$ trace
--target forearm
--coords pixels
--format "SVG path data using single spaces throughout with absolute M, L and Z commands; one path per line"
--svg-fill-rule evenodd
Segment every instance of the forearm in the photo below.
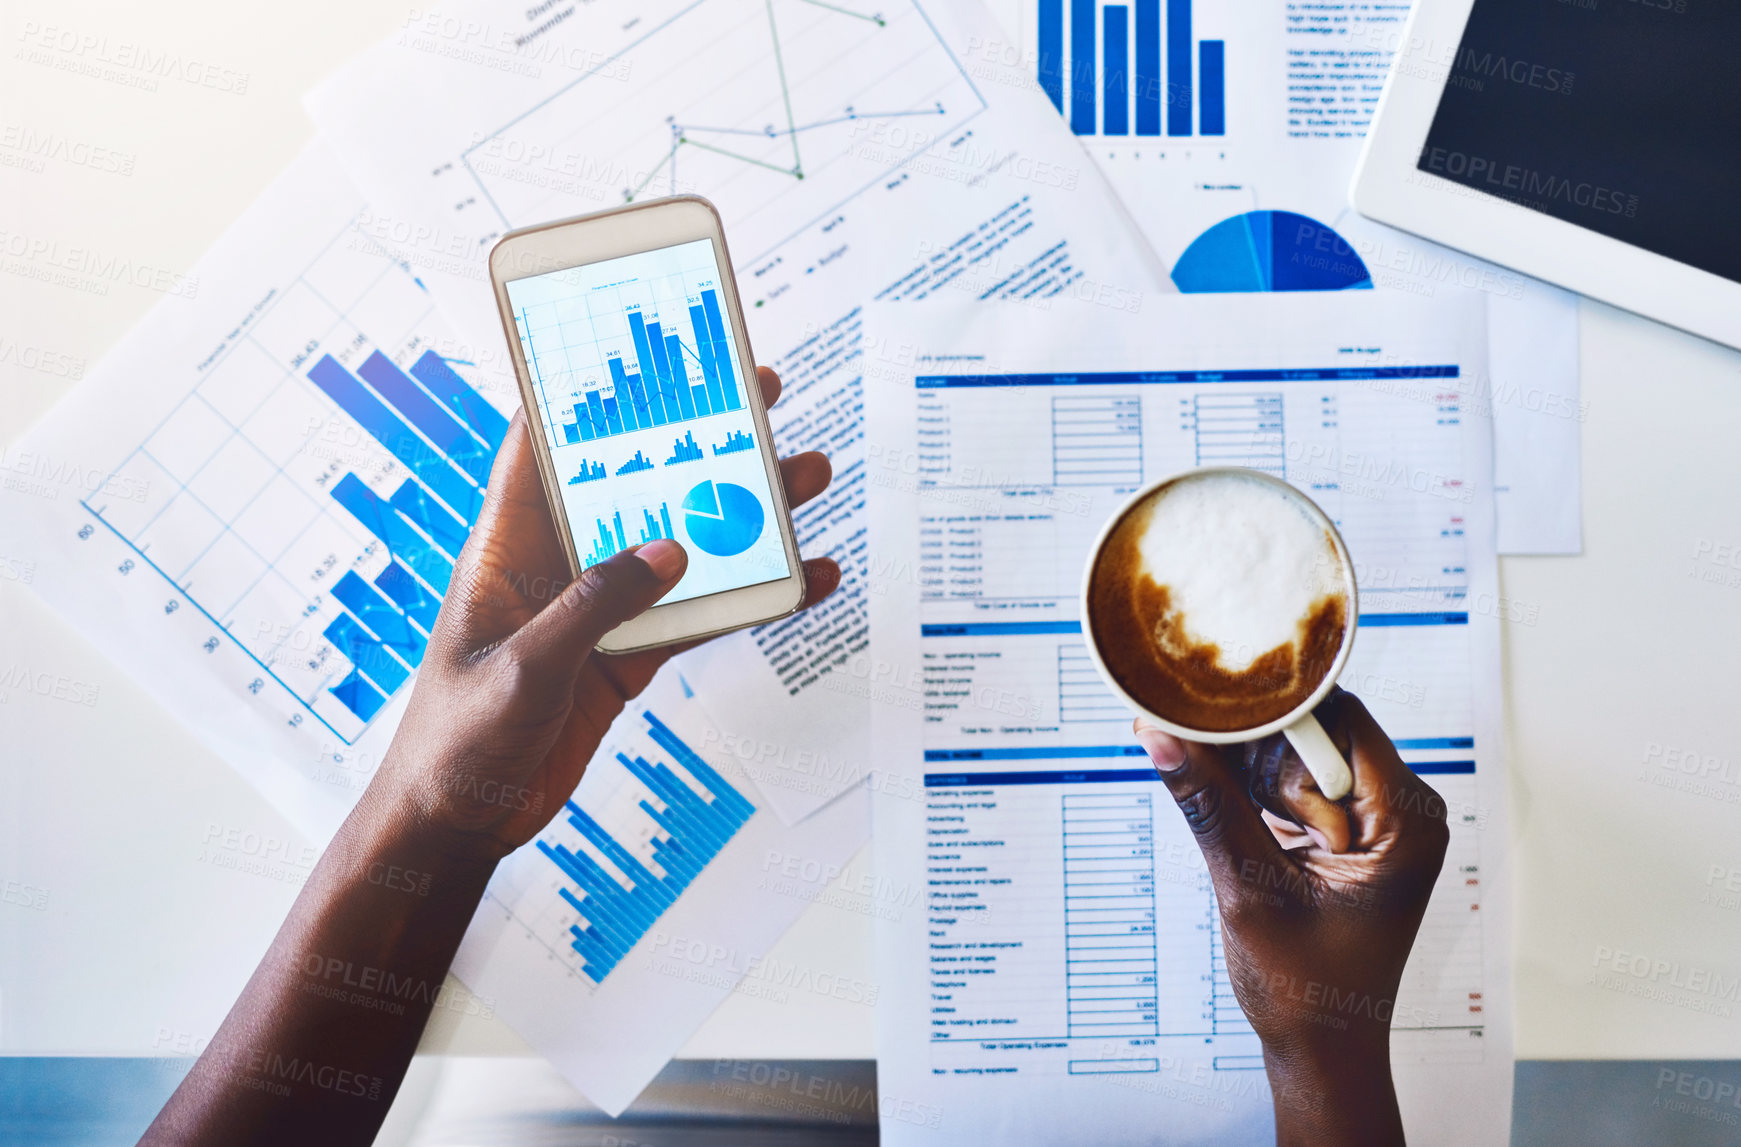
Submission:
M 492 872 L 496 858 L 486 849 L 467 849 L 409 822 L 399 803 L 372 787 L 335 836 L 266 955 L 206 1051 L 148 1131 L 143 1144 L 370 1143 L 402 1079 L 455 952 Z
M 1265 1063 L 1274 1096 L 1278 1147 L 1401 1147 L 1405 1140 L 1390 1067 L 1387 1031 L 1365 1038 L 1358 1037 L 1316 1047 L 1285 1050 L 1265 1048 Z

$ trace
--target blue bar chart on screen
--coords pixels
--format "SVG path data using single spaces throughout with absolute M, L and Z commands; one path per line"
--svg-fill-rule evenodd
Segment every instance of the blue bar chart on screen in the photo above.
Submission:
M 622 312 L 633 345 L 608 354 L 603 361 L 607 373 L 602 377 L 595 374 L 579 392 L 566 398 L 567 410 L 547 410 L 555 444 L 576 444 L 742 409 L 743 403 L 719 309 L 716 290 L 702 289 L 697 303 L 687 306 L 691 340 L 664 331 L 658 319 L 637 308 Z M 538 359 L 540 341 L 531 337 L 531 316 L 523 311 L 517 317 L 534 377 L 543 382 L 548 364 Z M 566 354 L 571 348 L 564 343 L 564 367 L 571 370 Z M 701 381 L 693 381 L 690 364 L 700 373 Z
M 1219 141 L 1228 134 L 1227 95 L 1227 52 L 1225 39 L 1200 37 L 1194 0 L 1131 0 L 1127 3 L 1105 3 L 1100 0 L 1031 0 L 1035 5 L 1035 69 L 1040 86 L 1076 135 L 1134 142 Z
M 605 479 L 608 474 L 607 468 L 601 462 L 587 462 L 583 460 L 578 473 L 567 480 L 570 485 L 577 485 Z
M 659 538 L 673 539 L 677 536 L 672 524 L 668 505 L 661 502 L 657 518 L 648 508 L 641 511 L 642 521 L 632 541 L 624 527 L 621 511 L 614 512 L 608 524 L 604 519 L 595 519 L 596 536 L 591 539 L 592 549 L 585 557 L 584 565 L 589 568 L 634 545 L 643 544 Z
M 702 238 L 505 282 L 514 329 L 532 386 L 529 407 L 558 474 L 570 475 L 561 486 L 563 508 L 581 565 L 590 567 L 632 547 L 660 539 L 676 540 L 687 548 L 691 563 L 664 603 L 784 578 L 789 567 L 779 531 L 763 528 L 774 519 L 775 500 L 757 436 L 761 430 L 746 390 L 752 371 L 743 362 L 729 307 L 730 295 L 711 239 Z M 383 422 L 381 431 L 391 441 L 399 432 Z
M 618 477 L 625 475 L 653 469 L 655 465 L 643 455 L 638 449 L 635 454 L 627 461 L 617 468 L 615 473 Z
M 705 456 L 694 440 L 692 432 L 686 432 L 683 438 L 673 441 L 673 455 L 665 461 L 664 465 L 669 466 L 689 462 L 703 460 Z
M 642 714 L 646 736 L 669 758 L 669 762 L 618 752 L 615 759 L 646 794 L 633 802 L 641 816 L 623 816 L 627 800 L 613 802 L 618 815 L 610 816 L 570 800 L 558 822 L 537 841 L 537 849 L 555 865 L 567 882 L 558 892 L 577 918 L 568 928 L 570 948 L 579 956 L 584 974 L 596 984 L 603 981 L 757 810 L 755 806 L 649 710 Z
M 727 437 L 724 443 L 712 446 L 714 456 L 729 454 L 753 449 L 754 443 L 750 437 L 740 431 L 733 431 Z

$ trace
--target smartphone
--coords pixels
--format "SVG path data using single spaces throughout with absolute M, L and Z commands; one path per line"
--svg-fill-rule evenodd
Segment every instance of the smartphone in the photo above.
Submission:
M 679 195 L 509 233 L 491 251 L 490 270 L 544 485 L 574 575 L 636 544 L 669 537 L 683 543 L 690 560 L 685 575 L 657 606 L 608 633 L 598 648 L 615 653 L 666 645 L 773 620 L 795 612 L 804 596 L 802 568 L 721 224 L 714 206 L 700 197 Z

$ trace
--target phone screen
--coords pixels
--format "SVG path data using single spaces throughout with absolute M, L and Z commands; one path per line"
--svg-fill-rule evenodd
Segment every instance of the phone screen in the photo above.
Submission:
M 713 243 L 703 239 L 505 283 L 561 489 L 564 515 L 586 568 L 634 545 L 666 537 L 683 542 L 690 559 L 686 574 L 661 605 L 790 577 L 747 388 L 758 384 L 742 372 L 735 334 L 725 313 Z

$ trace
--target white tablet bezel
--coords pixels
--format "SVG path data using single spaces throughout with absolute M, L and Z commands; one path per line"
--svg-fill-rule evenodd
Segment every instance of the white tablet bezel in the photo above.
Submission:
M 582 563 L 563 508 L 560 482 L 551 459 L 546 428 L 541 425 L 541 404 L 520 344 L 507 285 L 510 281 L 703 239 L 711 240 L 718 267 L 722 310 L 732 327 L 746 399 L 759 436 L 758 442 L 789 573 L 784 577 L 655 607 L 609 632 L 597 647 L 607 653 L 623 653 L 697 639 L 782 618 L 797 611 L 805 594 L 805 577 L 770 428 L 720 218 L 712 204 L 698 196 L 674 196 L 512 232 L 494 245 L 489 263 L 506 341 L 514 364 L 531 433 L 530 437 L 557 529 L 575 578 L 582 573 Z
M 1367 137 L 1350 192 L 1354 209 L 1370 218 L 1727 345 L 1741 349 L 1741 284 L 1416 169 L 1475 0 L 1418 0 L 1402 37 L 1372 130 Z

